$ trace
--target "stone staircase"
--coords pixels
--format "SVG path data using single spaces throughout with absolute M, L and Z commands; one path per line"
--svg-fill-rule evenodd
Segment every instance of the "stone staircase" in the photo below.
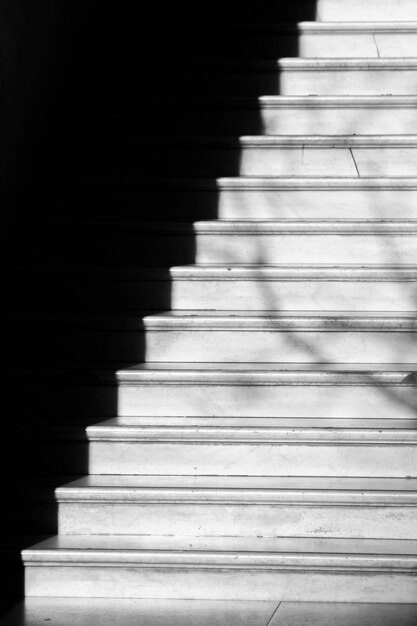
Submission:
M 48 189 L 41 227 L 30 217 L 22 223 L 20 254 L 25 265 L 13 269 L 18 281 L 17 310 L 9 334 L 9 359 L 14 363 L 15 412 L 21 416 L 36 402 L 47 428 L 26 421 L 27 450 L 47 439 L 54 441 L 60 474 L 78 476 L 73 480 L 55 480 L 59 534 L 23 551 L 27 597 L 179 598 L 414 603 L 417 597 L 417 111 L 417 3 L 412 0 L 318 0 L 316 21 L 291 25 L 240 23 L 214 25 L 220 52 L 245 40 L 240 58 L 156 59 L 152 66 L 159 83 L 147 94 L 137 88 L 116 97 L 85 98 L 93 113 L 84 130 L 60 140 L 53 157 L 57 170 L 38 180 L 38 194 Z M 15 348 L 18 336 L 25 347 L 26 362 Z M 34 300 L 36 313 L 29 316 L 23 303 Z M 143 128 L 144 110 L 151 121 Z M 285 50 L 299 52 L 285 59 Z

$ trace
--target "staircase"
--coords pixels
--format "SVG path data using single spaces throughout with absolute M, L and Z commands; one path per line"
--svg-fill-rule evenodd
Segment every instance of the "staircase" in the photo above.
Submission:
M 126 89 L 117 96 L 86 96 L 82 103 L 91 113 L 84 128 L 58 141 L 53 157 L 56 169 L 36 183 L 45 200 L 42 225 L 27 217 L 22 224 L 21 253 L 26 265 L 13 268 L 19 284 L 9 352 L 14 365 L 17 413 L 23 415 L 35 402 L 47 428 L 26 421 L 27 451 L 35 446 L 45 475 L 64 474 L 51 480 L 58 505 L 59 533 L 23 551 L 27 597 L 195 598 L 319 602 L 414 603 L 417 597 L 417 139 L 417 3 L 412 0 L 318 0 L 317 20 L 285 25 L 248 22 L 211 25 L 219 54 L 178 60 L 153 59 L 152 70 L 159 78 L 148 93 Z M 46 440 L 54 442 L 56 456 L 45 460 Z M 25 347 L 26 363 L 14 349 L 18 336 Z M 27 315 L 23 302 L 36 301 L 36 314 Z M 40 487 L 33 475 L 29 482 L 32 495 Z M 236 56 L 223 56 L 243 41 Z

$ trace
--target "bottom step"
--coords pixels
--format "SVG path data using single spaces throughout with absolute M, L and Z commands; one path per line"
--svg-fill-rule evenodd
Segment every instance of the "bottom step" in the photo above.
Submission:
M 26 596 L 202 599 L 282 601 L 315 601 L 412 603 L 417 598 L 417 540 L 367 540 L 263 538 L 217 538 L 126 536 L 69 536 L 52 538 L 22 552 L 26 570 Z
M 5 622 L 9 626 L 36 626 L 50 622 L 54 626 L 135 626 L 139 624 L 146 626 L 247 626 L 414 626 L 417 622 L 417 604 L 406 604 L 310 603 L 239 601 L 125 599 L 33 598 L 28 598 L 8 615 Z

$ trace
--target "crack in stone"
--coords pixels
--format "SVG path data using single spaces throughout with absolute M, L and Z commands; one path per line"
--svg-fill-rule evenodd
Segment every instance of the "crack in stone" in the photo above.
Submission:
M 271 626 L 274 619 L 282 603 L 283 602 L 279 602 L 273 613 L 270 618 L 266 625 L 267 626 Z
M 381 58 L 379 49 L 375 34 L 373 34 L 373 38 L 377 52 L 377 54 L 378 58 Z
M 361 177 L 356 161 L 354 156 L 352 148 L 349 148 L 349 151 L 350 153 L 355 166 L 355 167 L 358 177 Z

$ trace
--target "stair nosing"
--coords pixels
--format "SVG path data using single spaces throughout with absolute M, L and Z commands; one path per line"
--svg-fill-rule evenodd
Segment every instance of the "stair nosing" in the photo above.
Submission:
M 145 564 L 157 566 L 214 567 L 227 567 L 233 569 L 261 568 L 274 569 L 290 569 L 335 571 L 413 571 L 417 565 L 416 542 L 411 540 L 366 540 L 312 539 L 298 538 L 294 539 L 244 538 L 239 539 L 222 537 L 220 541 L 213 538 L 178 537 L 148 537 L 134 538 L 130 536 L 118 537 L 111 542 L 91 535 L 83 541 L 80 537 L 68 537 L 45 541 L 22 551 L 22 557 L 26 567 L 66 564 L 76 566 L 95 565 L 106 566 L 137 567 Z
M 26 328 L 41 327 L 48 331 L 61 330 L 67 332 L 75 330 L 85 332 L 121 331 L 132 332 L 190 330 L 220 331 L 218 330 L 233 331 L 257 330 L 268 332 L 289 330 L 293 331 L 344 332 L 354 331 L 395 332 L 417 331 L 417 312 L 399 313 L 394 312 L 383 315 L 371 312 L 358 315 L 354 313 L 339 312 L 285 312 L 275 313 L 255 312 L 254 316 L 243 312 L 217 312 L 213 315 L 209 315 L 203 311 L 196 310 L 183 313 L 179 311 L 168 313 L 138 312 L 136 316 L 128 313 L 124 315 L 62 315 L 19 316 L 13 316 L 9 322 L 13 327 Z

